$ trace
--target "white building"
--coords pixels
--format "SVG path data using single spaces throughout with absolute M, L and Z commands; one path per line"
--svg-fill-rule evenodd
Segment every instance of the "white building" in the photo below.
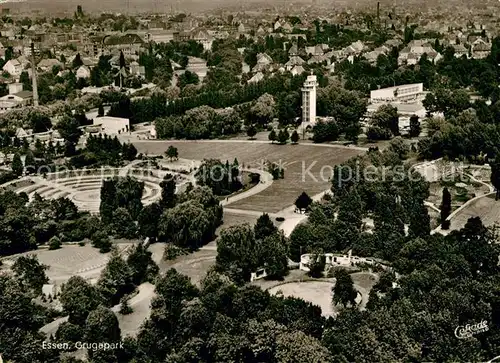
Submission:
M 423 83 L 417 83 L 415 84 L 410 84 L 402 85 L 375 90 L 370 92 L 370 100 L 372 104 L 379 103 L 389 103 L 393 102 L 398 103 L 410 103 L 420 101 L 426 96 L 423 89 Z
M 324 253 L 325 261 L 325 266 L 340 267 L 354 267 L 358 264 L 362 264 L 377 265 L 383 268 L 387 268 L 382 261 L 373 258 L 365 257 L 352 256 L 351 251 L 349 251 L 348 254 L 344 254 Z M 319 257 L 318 255 L 308 254 L 302 254 L 300 261 L 299 269 L 303 271 L 310 271 L 309 265 L 313 256 Z
M 90 78 L 91 72 L 88 66 L 83 65 L 79 67 L 76 72 L 76 78 L 80 78 L 85 79 Z
M 302 92 L 302 122 L 309 124 L 314 124 L 316 120 L 316 100 L 317 78 L 315 75 L 309 75 L 306 80 L 301 90 Z
M 19 77 L 22 72 L 23 68 L 22 64 L 16 59 L 10 59 L 12 60 L 7 61 L 3 67 L 3 71 L 4 71 L 10 74 L 11 76 L 15 77 Z
M 100 126 L 102 130 L 102 133 L 109 135 L 115 135 L 131 131 L 130 130 L 130 123 L 129 119 L 125 118 L 112 117 L 108 116 L 101 116 L 103 117 L 98 117 L 93 120 L 93 126 Z
M 9 94 L 0 98 L 0 113 L 6 112 L 14 108 L 18 108 L 31 105 L 32 103 L 32 91 L 23 91 L 23 87 L 22 83 L 16 82 L 8 85 L 9 89 Z

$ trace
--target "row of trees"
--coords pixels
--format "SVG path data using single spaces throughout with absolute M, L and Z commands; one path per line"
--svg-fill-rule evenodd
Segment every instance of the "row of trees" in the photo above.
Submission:
M 202 164 L 195 175 L 198 185 L 204 185 L 209 187 L 216 196 L 228 195 L 239 190 L 243 187 L 242 176 L 237 158 L 230 165 L 228 161 L 224 164 L 219 160 L 213 159 L 204 160 Z
M 76 168 L 80 168 L 88 166 L 97 166 L 101 165 L 120 166 L 124 162 L 136 160 L 137 150 L 133 144 L 129 143 L 120 143 L 116 135 L 114 138 L 107 135 L 98 134 L 97 137 L 91 134 L 87 139 L 85 148 L 79 150 L 77 154 L 70 159 L 70 164 Z
M 241 129 L 241 122 L 240 117 L 237 111 L 229 109 L 221 110 L 215 110 L 208 106 L 202 106 L 188 110 L 183 116 L 172 116 L 164 118 L 157 118 L 155 122 L 158 138 L 197 139 L 210 139 L 238 133 Z

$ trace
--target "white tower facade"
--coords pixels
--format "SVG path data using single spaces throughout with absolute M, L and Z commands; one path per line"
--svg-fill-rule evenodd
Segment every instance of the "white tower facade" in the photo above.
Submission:
M 309 75 L 304 83 L 302 90 L 302 123 L 315 124 L 316 120 L 316 97 L 317 83 L 317 79 L 316 75 Z

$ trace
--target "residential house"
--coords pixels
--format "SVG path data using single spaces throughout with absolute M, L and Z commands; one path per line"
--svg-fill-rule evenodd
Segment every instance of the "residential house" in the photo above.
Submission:
M 37 64 L 37 68 L 41 70 L 43 72 L 47 72 L 52 70 L 54 66 L 63 67 L 63 65 L 59 60 L 55 59 L 43 59 Z
M 263 73 L 261 72 L 257 72 L 253 77 L 248 80 L 248 83 L 257 83 L 261 81 L 264 77 Z
M 419 41 L 411 41 L 400 53 L 398 59 L 398 65 L 406 64 L 410 65 L 417 64 L 423 54 L 427 54 L 429 60 L 434 61 L 434 62 L 440 59 L 441 57 L 432 47 L 429 43 L 423 43 Z
M 399 47 L 403 42 L 399 39 L 395 38 L 387 40 L 384 44 L 388 47 L 390 48 L 395 47 Z
M 268 55 L 265 53 L 258 53 L 257 56 L 257 64 L 265 65 L 269 65 L 273 63 L 273 59 Z
M 461 44 L 457 44 L 451 46 L 454 50 L 454 55 L 456 58 L 460 58 L 465 55 L 467 58 L 468 54 L 468 49 L 466 48 Z
M 293 69 L 296 65 L 302 65 L 306 62 L 300 57 L 298 56 L 291 56 L 289 60 L 285 65 L 285 69 L 289 71 Z
M 208 71 L 207 62 L 203 59 L 195 57 L 188 57 L 188 63 L 185 70 L 189 70 L 191 72 L 196 73 L 199 78 L 201 83 L 206 76 Z
M 344 48 L 343 53 L 346 55 L 351 55 L 356 56 L 360 55 L 365 48 L 365 45 L 359 40 L 355 42 L 350 44 L 348 47 Z
M 138 62 L 134 61 L 130 63 L 130 74 L 133 75 L 144 78 L 145 76 L 145 68 L 144 66 L 140 66 Z
M 291 71 L 292 75 L 294 76 L 302 74 L 306 71 L 305 70 L 301 65 L 296 65 Z
M 472 57 L 476 59 L 481 59 L 485 58 L 490 54 L 491 50 L 491 44 L 487 43 L 483 40 L 482 39 L 478 39 L 471 45 L 471 49 Z
M 293 27 L 289 22 L 285 22 L 281 27 L 281 31 L 285 33 L 289 33 L 292 32 L 293 28 Z
M 245 62 L 242 62 L 242 74 L 244 74 L 249 73 L 251 69 L 250 70 L 250 66 Z
M 288 53 L 290 57 L 297 56 L 299 55 L 299 52 L 297 44 L 293 44 L 291 48 L 289 49 Z
M 316 46 L 305 47 L 306 54 L 310 56 L 317 56 L 322 55 L 324 54 L 324 50 L 322 46 L 320 45 L 316 45 Z
M 16 59 L 12 59 L 8 61 L 7 61 L 3 67 L 3 71 L 7 72 L 8 73 L 13 77 L 19 77 L 22 72 L 23 68 L 21 63 Z
M 237 28 L 237 31 L 240 33 L 245 33 L 246 31 L 245 25 L 242 23 L 240 23 Z
M 86 79 L 90 78 L 91 72 L 88 66 L 84 65 L 83 65 L 79 67 L 76 72 L 76 78 L 79 79 L 79 78 Z
M 279 30 L 282 26 L 282 22 L 279 18 L 274 24 L 274 31 L 275 31 Z
M 330 58 L 324 55 L 314 55 L 309 59 L 307 63 L 310 64 L 319 64 L 324 62 L 327 64 L 329 64 L 330 60 Z
M 256 33 L 257 36 L 265 36 L 268 32 L 264 26 L 263 25 L 259 25 L 255 33 Z
M 192 39 L 202 44 L 205 51 L 211 50 L 213 41 L 214 41 L 214 37 L 210 35 L 209 34 L 208 32 L 202 29 L 201 30 L 195 31 L 192 37 Z
M 263 71 L 268 70 L 271 68 L 273 61 L 271 57 L 265 53 L 258 53 L 257 56 L 257 62 L 255 66 L 252 70 L 252 72 L 259 72 Z

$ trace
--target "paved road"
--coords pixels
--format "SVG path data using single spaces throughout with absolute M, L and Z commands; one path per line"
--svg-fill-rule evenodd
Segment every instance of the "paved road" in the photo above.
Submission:
M 224 207 L 238 201 L 259 193 L 266 189 L 273 184 L 273 179 L 272 175 L 268 172 L 258 169 L 246 168 L 241 171 L 260 174 L 260 183 L 243 192 L 237 194 L 233 196 L 230 196 L 222 201 L 221 200 L 221 205 Z M 263 213 L 259 213 L 259 215 Z

